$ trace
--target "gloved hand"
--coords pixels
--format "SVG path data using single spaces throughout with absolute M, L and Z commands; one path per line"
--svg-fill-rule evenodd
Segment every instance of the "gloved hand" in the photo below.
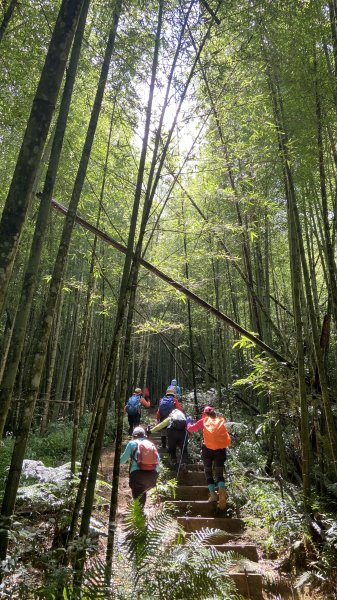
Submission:
M 186 419 L 187 424 L 191 424 L 193 422 L 193 418 L 191 416 L 187 416 Z
M 147 425 L 146 430 L 146 434 L 149 435 L 151 434 L 151 429 L 150 425 Z

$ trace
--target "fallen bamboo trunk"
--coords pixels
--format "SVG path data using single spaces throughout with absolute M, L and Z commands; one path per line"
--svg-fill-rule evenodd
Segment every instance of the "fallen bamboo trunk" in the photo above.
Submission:
M 253 342 L 257 346 L 279 362 L 283 363 L 289 367 L 293 367 L 292 363 L 268 345 L 220 311 L 198 296 L 182 284 L 174 280 L 149 262 L 141 258 L 140 263 L 141 265 L 171 286 L 201 306 L 211 314 Z M 80 217 L 75 217 L 76 222 L 86 229 L 93 233 L 105 242 L 124 254 L 128 253 L 126 247 Z M 66 216 L 68 209 L 53 199 L 52 202 L 52 207 L 59 212 Z

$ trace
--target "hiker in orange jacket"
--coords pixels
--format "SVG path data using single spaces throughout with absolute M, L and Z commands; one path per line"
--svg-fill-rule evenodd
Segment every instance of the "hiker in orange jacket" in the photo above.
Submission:
M 223 472 L 224 468 L 224 464 L 227 457 L 226 448 L 230 445 L 231 439 L 226 427 L 224 419 L 217 416 L 214 408 L 210 406 L 206 406 L 203 411 L 201 419 L 193 424 L 190 422 L 191 418 L 187 417 L 187 429 L 190 434 L 202 429 L 203 435 L 202 456 L 204 467 L 205 476 L 210 494 L 209 497 L 209 502 L 218 501 L 218 508 L 223 510 L 226 506 L 226 500 L 225 484 Z M 216 487 L 218 492 L 218 498 L 216 492 Z

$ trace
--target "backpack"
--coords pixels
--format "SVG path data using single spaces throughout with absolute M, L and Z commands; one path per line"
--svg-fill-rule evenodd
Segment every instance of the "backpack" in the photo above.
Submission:
M 205 417 L 203 424 L 203 435 L 204 445 L 208 448 L 212 450 L 216 450 L 225 448 L 230 445 L 231 439 L 226 427 L 224 419 L 221 417 Z
M 170 427 L 177 430 L 185 430 L 187 425 L 185 416 L 184 416 L 182 412 L 180 415 L 179 413 L 171 417 L 171 422 L 169 426 Z
M 169 395 L 170 396 L 164 396 L 160 401 L 159 409 L 159 413 L 161 420 L 163 420 L 169 416 L 172 411 L 175 407 L 174 397 Z
M 134 393 L 128 400 L 126 406 L 126 410 L 127 414 L 132 416 L 140 413 L 140 395 L 135 395 Z
M 154 444 L 150 440 L 144 439 L 137 442 L 137 448 L 134 454 L 134 459 L 137 461 L 138 469 L 148 471 L 154 471 L 159 463 L 157 450 Z

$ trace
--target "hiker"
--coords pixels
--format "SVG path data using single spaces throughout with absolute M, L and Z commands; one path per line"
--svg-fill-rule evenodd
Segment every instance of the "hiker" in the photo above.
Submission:
M 175 393 L 179 400 L 181 399 L 181 389 L 179 385 L 178 386 L 177 381 L 176 379 L 172 379 L 172 380 L 169 387 L 175 388 Z
M 120 459 L 120 463 L 124 465 L 130 458 L 129 484 L 132 492 L 132 496 L 134 500 L 138 498 L 142 507 L 145 507 L 146 497 L 146 492 L 155 486 L 158 478 L 159 466 L 160 458 L 156 447 L 151 441 L 147 439 L 144 428 L 138 426 L 133 429 L 132 437 L 133 439 L 129 441 Z
M 181 462 L 187 463 L 188 459 L 187 455 L 188 437 L 187 428 L 187 423 L 185 415 L 181 410 L 174 408 L 167 418 L 163 420 L 153 428 L 147 427 L 146 432 L 149 434 L 159 431 L 166 427 L 167 427 L 167 436 L 168 452 L 170 456 L 172 466 L 176 468 L 179 466 L 177 462 L 177 448 L 180 447 L 180 458 Z
M 190 417 L 187 417 L 187 431 L 191 433 L 202 430 L 203 434 L 202 456 L 205 475 L 209 491 L 209 502 L 218 501 L 218 508 L 225 509 L 227 500 L 226 497 L 224 475 L 223 476 L 224 464 L 227 456 L 226 449 L 231 444 L 231 438 L 228 432 L 223 418 L 217 416 L 214 408 L 210 406 L 206 406 L 203 411 L 201 419 L 193 424 L 189 422 Z M 218 492 L 218 498 L 216 492 L 216 488 Z
M 178 399 L 175 394 L 175 390 L 173 387 L 169 386 L 164 396 L 160 399 L 159 403 L 159 407 L 156 414 L 157 421 L 161 423 L 165 419 L 166 419 L 175 408 L 183 412 L 182 406 L 180 404 Z M 161 447 L 166 449 L 166 429 L 163 428 L 161 438 Z
M 128 400 L 125 406 L 125 410 L 128 416 L 129 427 L 128 432 L 131 437 L 134 428 L 140 424 L 141 412 L 141 405 L 148 409 L 150 406 L 150 401 L 145 399 L 142 394 L 142 389 L 137 387 L 134 391 L 132 396 Z

